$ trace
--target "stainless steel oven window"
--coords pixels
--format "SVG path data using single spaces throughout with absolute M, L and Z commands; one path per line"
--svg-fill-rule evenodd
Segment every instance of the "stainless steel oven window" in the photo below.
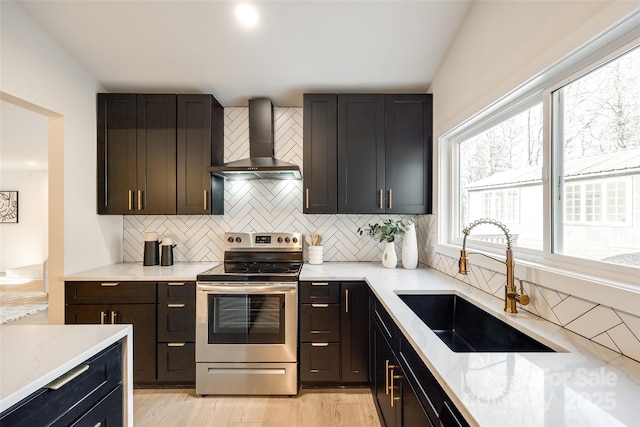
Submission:
M 254 294 L 247 295 L 229 294 L 208 294 L 208 311 L 208 344 L 285 344 L 285 298 L 283 294 L 258 295 Z

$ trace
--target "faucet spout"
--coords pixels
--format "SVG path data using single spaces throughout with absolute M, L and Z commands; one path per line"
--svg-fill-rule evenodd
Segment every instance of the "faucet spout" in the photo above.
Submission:
M 506 242 L 506 255 L 504 261 L 498 260 L 489 256 L 485 255 L 490 258 L 503 263 L 506 267 L 506 275 L 507 277 L 505 289 L 505 304 L 504 311 L 508 313 L 517 313 L 516 301 L 524 305 L 528 305 L 530 298 L 524 294 L 522 282 L 520 288 L 522 295 L 518 294 L 514 281 L 515 262 L 513 256 L 511 235 L 505 225 L 495 219 L 483 218 L 475 221 L 463 229 L 464 236 L 462 249 L 460 254 L 459 265 L 459 274 L 468 275 L 468 254 L 466 250 L 466 240 L 472 229 L 481 224 L 488 224 L 496 226 L 505 234 Z

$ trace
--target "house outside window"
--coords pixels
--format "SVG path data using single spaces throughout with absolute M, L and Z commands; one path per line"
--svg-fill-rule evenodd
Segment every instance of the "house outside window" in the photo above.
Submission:
M 581 224 L 620 226 L 628 225 L 631 220 L 631 206 L 632 182 L 629 176 L 623 179 L 617 178 L 568 184 L 565 185 L 565 224 Z

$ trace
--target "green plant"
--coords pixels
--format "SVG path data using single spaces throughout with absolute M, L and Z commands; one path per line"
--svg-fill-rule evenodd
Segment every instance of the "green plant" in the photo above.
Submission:
M 368 228 L 358 227 L 357 233 L 361 236 L 366 233 L 369 236 L 379 240 L 381 242 L 385 241 L 388 242 L 394 242 L 396 236 L 402 235 L 406 230 L 406 226 L 412 222 L 412 218 L 406 225 L 402 220 L 385 219 L 375 224 L 368 224 Z

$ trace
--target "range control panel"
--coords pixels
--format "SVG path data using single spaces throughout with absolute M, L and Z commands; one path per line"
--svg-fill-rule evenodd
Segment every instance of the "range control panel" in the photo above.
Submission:
M 301 233 L 284 233 L 252 232 L 236 233 L 232 232 L 224 234 L 224 244 L 225 250 L 230 251 L 240 250 L 247 251 L 255 250 L 284 251 L 302 251 L 302 237 Z

